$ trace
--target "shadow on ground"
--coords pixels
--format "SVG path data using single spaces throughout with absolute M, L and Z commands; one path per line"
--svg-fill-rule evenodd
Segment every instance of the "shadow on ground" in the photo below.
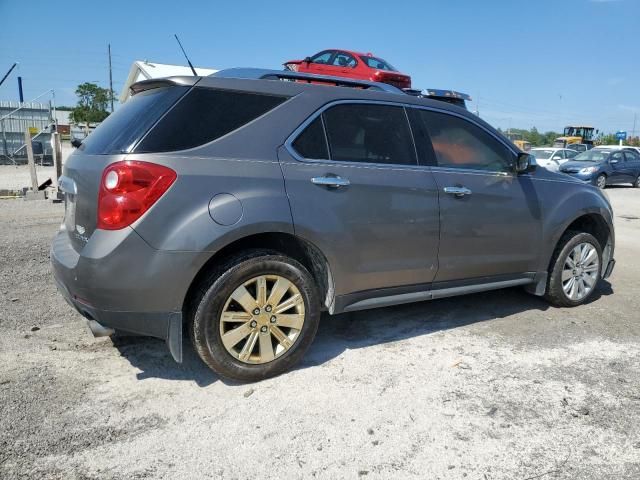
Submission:
M 527 294 L 520 287 L 457 297 L 337 315 L 323 315 L 314 343 L 297 369 L 302 369 L 320 365 L 338 356 L 347 349 L 356 349 L 416 337 L 463 326 L 502 318 L 526 311 L 544 311 L 551 307 L 544 299 Z M 132 365 L 141 370 L 137 379 L 157 378 L 195 381 L 198 386 L 207 386 L 219 379 L 199 358 L 185 335 L 183 364 L 174 363 L 163 340 L 144 337 L 113 337 L 113 344 Z M 614 293 L 609 282 L 602 281 L 588 303 L 596 301 L 601 297 Z M 226 384 L 236 384 L 225 380 Z

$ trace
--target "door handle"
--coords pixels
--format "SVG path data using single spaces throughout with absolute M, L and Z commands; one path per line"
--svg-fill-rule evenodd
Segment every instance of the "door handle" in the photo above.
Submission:
M 464 196 L 473 194 L 471 190 L 465 187 L 461 187 L 455 186 L 457 187 L 444 187 L 444 192 L 448 194 L 451 194 L 458 198 L 464 197 Z
M 310 179 L 313 184 L 332 188 L 338 188 L 348 186 L 350 185 L 350 181 L 348 179 L 342 178 L 338 176 L 326 176 L 322 177 L 314 177 Z

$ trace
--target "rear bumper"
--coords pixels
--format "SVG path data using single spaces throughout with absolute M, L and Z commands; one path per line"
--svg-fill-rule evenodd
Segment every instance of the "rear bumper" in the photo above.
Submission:
M 178 363 L 182 362 L 182 312 L 136 312 L 103 310 L 90 305 L 85 301 L 72 294 L 54 273 L 54 277 L 59 291 L 66 301 L 87 320 L 94 336 L 100 336 L 109 335 L 117 331 L 159 338 L 165 340 L 172 356 Z
M 76 252 L 71 245 L 68 234 L 63 227 L 53 240 L 50 255 L 53 273 L 58 289 L 67 302 L 84 317 L 106 328 L 164 339 L 177 362 L 182 360 L 182 306 L 190 284 L 203 261 L 200 254 L 188 252 L 166 252 L 153 249 L 131 229 L 109 232 L 96 230 L 80 253 Z

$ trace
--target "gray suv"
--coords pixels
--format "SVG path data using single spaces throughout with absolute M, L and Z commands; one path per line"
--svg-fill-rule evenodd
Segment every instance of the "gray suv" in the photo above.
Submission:
M 614 234 L 611 207 L 603 192 L 570 177 L 535 168 L 535 161 L 486 123 L 457 105 L 410 95 L 391 86 L 365 82 L 354 85 L 332 86 L 264 75 L 252 78 L 233 78 L 217 77 L 178 77 L 140 82 L 132 87 L 134 96 L 92 133 L 68 159 L 59 183 L 65 194 L 65 219 L 52 244 L 51 261 L 58 288 L 70 305 L 87 318 L 94 332 L 127 332 L 165 339 L 175 360 L 182 361 L 182 335 L 187 331 L 198 354 L 218 375 L 249 382 L 281 373 L 299 362 L 315 336 L 322 310 L 331 314 L 420 301 L 519 285 L 561 307 L 583 304 L 613 269 Z

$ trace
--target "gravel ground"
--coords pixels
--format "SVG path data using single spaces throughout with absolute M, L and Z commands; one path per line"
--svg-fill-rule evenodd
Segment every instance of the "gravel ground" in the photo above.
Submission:
M 477 479 L 640 479 L 640 215 L 640 191 L 629 188 L 608 189 L 617 216 L 617 266 L 610 282 L 602 282 L 593 302 L 574 309 L 558 309 L 515 289 L 323 318 L 315 344 L 298 370 L 251 386 L 222 382 L 199 361 L 189 346 L 183 366 L 173 363 L 162 341 L 142 338 L 93 339 L 78 314 L 74 313 L 56 292 L 49 270 L 48 244 L 63 216 L 63 206 L 44 202 L 0 201 L 0 269 L 0 478 L 128 479 L 137 478 L 256 478 Z

